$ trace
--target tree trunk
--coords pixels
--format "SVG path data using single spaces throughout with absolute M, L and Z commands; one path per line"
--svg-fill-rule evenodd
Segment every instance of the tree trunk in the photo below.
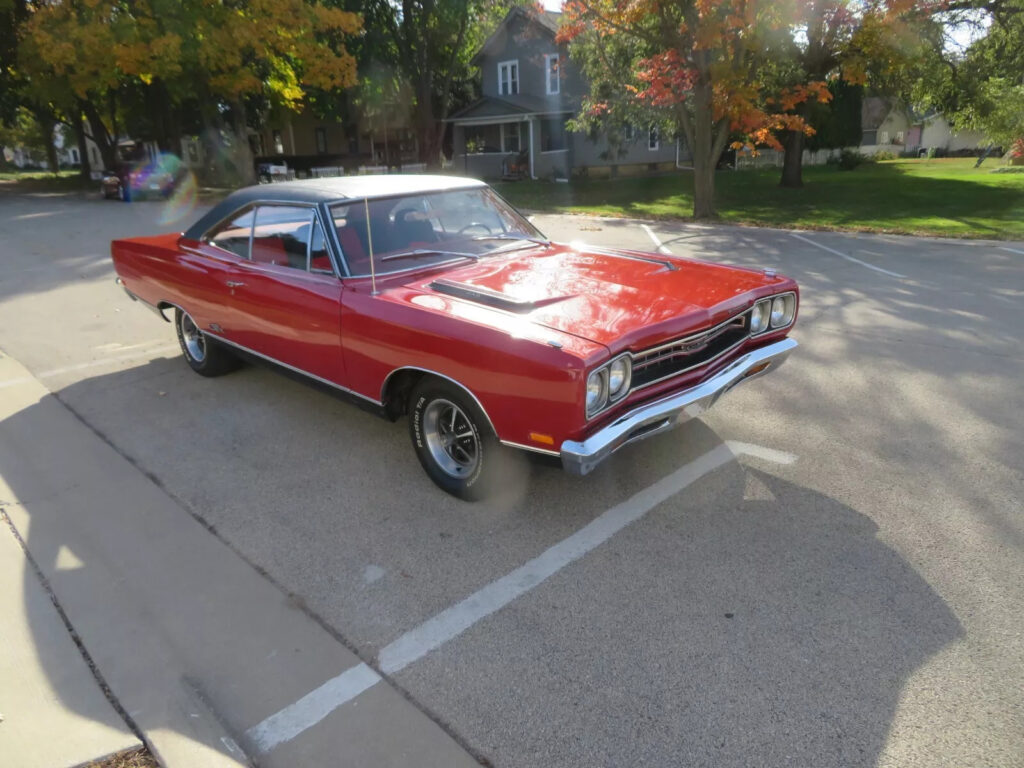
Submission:
M 790 188 L 802 188 L 802 157 L 804 142 L 804 133 L 800 131 L 787 131 L 783 141 L 784 151 L 784 160 L 780 186 Z
M 118 160 L 116 153 L 116 142 L 112 142 L 110 135 L 97 110 L 91 102 L 83 100 L 79 103 L 91 129 L 92 137 L 100 152 L 105 168 L 109 170 L 117 170 Z
M 58 175 L 60 170 L 58 154 L 54 139 L 54 134 L 55 124 L 52 118 L 46 118 L 42 123 L 46 140 L 46 148 L 48 161 L 53 175 Z
M 80 160 L 80 174 L 83 180 L 91 180 L 91 161 L 88 155 L 88 148 L 84 126 L 80 115 L 78 115 L 73 126 L 76 136 Z
M 420 161 L 424 163 L 428 169 L 440 169 L 440 141 L 438 137 L 437 120 L 434 113 L 433 94 L 432 82 L 429 76 L 421 76 L 417 78 L 416 89 L 416 100 L 415 117 Z
M 253 155 L 249 144 L 244 104 L 236 100 L 232 105 L 232 119 L 233 137 L 232 156 L 234 163 L 234 170 L 239 184 L 243 186 L 251 185 L 256 183 L 256 178 Z
M 717 158 L 713 156 L 714 143 L 712 105 L 712 91 L 710 83 L 705 81 L 695 84 L 693 92 L 693 110 L 692 139 L 694 195 L 693 214 L 695 219 L 707 219 L 715 217 L 716 213 L 714 203 L 714 177 Z

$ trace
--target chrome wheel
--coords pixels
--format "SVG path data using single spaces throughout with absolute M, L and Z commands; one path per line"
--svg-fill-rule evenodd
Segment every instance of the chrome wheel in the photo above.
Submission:
M 460 407 L 448 400 L 436 399 L 429 403 L 423 415 L 423 435 L 429 451 L 434 461 L 440 469 L 453 478 L 466 478 L 472 476 L 480 460 L 479 438 L 470 420 Z
M 182 312 L 180 319 L 180 327 L 181 337 L 187 353 L 195 362 L 202 363 L 206 357 L 206 341 L 205 337 L 191 318 L 187 313 Z

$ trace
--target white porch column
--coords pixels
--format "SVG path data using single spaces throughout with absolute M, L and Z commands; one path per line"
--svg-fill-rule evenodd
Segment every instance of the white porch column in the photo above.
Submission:
M 534 118 L 528 118 L 529 142 L 529 170 L 531 179 L 536 179 L 534 171 Z

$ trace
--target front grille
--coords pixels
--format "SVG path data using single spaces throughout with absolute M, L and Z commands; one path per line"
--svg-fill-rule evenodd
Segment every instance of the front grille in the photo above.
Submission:
M 729 351 L 749 337 L 749 322 L 749 310 L 707 330 L 633 355 L 632 372 L 632 385 L 634 389 L 647 386 L 706 364 Z

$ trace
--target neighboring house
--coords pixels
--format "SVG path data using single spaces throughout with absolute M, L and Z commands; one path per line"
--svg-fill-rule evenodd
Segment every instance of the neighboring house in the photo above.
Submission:
M 394 113 L 374 114 L 366 110 L 350 109 L 360 117 L 348 123 L 318 118 L 310 109 L 301 112 L 269 119 L 262 131 L 250 133 L 251 148 L 257 160 L 285 164 L 303 174 L 326 169 L 353 171 L 362 166 L 405 167 L 418 165 L 418 142 L 407 115 L 398 110 Z
M 660 137 L 656 129 L 633 131 L 622 156 L 611 155 L 603 136 L 593 141 L 586 134 L 568 131 L 565 123 L 576 114 L 587 88 L 584 78 L 567 54 L 566 46 L 555 41 L 561 14 L 524 7 L 513 8 L 471 61 L 480 68 L 482 79 L 482 99 L 452 115 L 447 121 L 453 125 L 453 170 L 473 177 L 494 178 L 516 174 L 539 178 L 567 178 L 571 175 L 605 175 L 672 169 L 678 160 L 676 141 Z
M 5 148 L 3 154 L 5 161 L 21 169 L 29 167 L 47 169 L 49 164 L 45 151 L 31 151 L 21 147 Z M 54 144 L 57 154 L 58 165 L 62 168 L 81 166 L 82 160 L 77 142 L 65 143 L 65 133 L 58 127 L 54 127 Z M 94 171 L 102 169 L 103 163 L 99 148 L 89 132 L 86 123 L 86 150 L 91 167 Z
M 975 131 L 954 131 L 947 120 L 937 112 L 921 114 L 883 98 L 874 96 L 864 98 L 862 106 L 862 138 L 859 150 L 867 155 L 882 151 L 901 153 L 925 154 L 928 150 L 943 150 L 947 152 L 984 148 L 988 143 L 983 134 Z

